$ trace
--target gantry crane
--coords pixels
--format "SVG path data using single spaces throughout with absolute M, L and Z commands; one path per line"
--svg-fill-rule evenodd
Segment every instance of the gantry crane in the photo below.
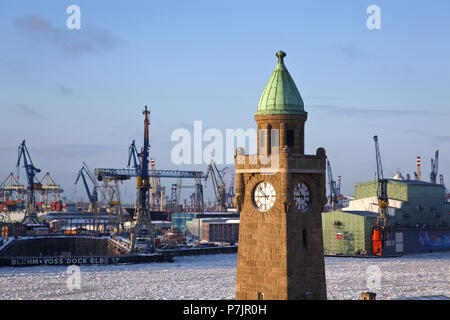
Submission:
M 61 199 L 60 195 L 65 191 L 57 184 L 55 182 L 51 177 L 49 172 L 46 173 L 46 174 L 40 182 L 42 186 L 40 197 L 40 201 L 48 203 L 49 201 L 49 193 L 51 196 L 51 201 L 53 202 L 58 201 L 58 203 Z
M 374 227 L 372 232 L 373 248 L 373 254 L 381 256 L 382 254 L 382 250 L 384 245 L 384 241 L 387 237 L 387 233 L 386 226 L 388 219 L 388 208 L 389 204 L 387 191 L 387 187 L 388 179 L 385 179 L 383 173 L 381 158 L 378 142 L 378 137 L 374 135 L 375 147 L 376 158 L 377 172 L 377 186 L 378 208 L 378 213 L 376 218 Z
M 438 171 L 438 164 L 439 150 L 436 150 L 434 159 L 431 159 L 431 166 L 430 181 L 432 184 L 436 184 L 437 183 Z
M 152 178 L 155 177 L 159 179 L 164 178 L 172 178 L 177 179 L 177 184 L 172 185 L 174 194 L 171 199 L 176 197 L 179 184 L 182 187 L 180 180 L 183 179 L 195 179 L 196 207 L 196 211 L 202 212 L 204 207 L 202 181 L 206 176 L 204 172 L 200 171 L 167 170 L 158 170 L 149 170 L 148 176 Z M 134 168 L 119 169 L 109 168 L 95 168 L 95 174 L 99 182 L 108 178 L 117 178 L 120 180 L 127 180 L 132 177 L 136 177 L 139 175 Z M 164 206 L 165 198 L 165 189 L 162 185 L 160 188 L 160 193 L 161 205 Z M 192 188 L 192 185 L 188 186 Z
M 2 200 L 5 205 L 15 205 L 17 200 L 20 202 L 24 200 L 24 192 L 25 188 L 14 175 L 12 172 L 10 174 L 0 186 L 0 190 L 2 194 Z
M 124 227 L 124 222 L 122 214 L 121 199 L 119 183 L 122 179 L 112 178 L 106 178 L 102 180 L 102 184 L 99 188 L 102 196 L 101 203 L 110 205 L 108 209 L 106 209 L 109 215 L 108 224 L 116 227 L 119 232 L 121 225 L 123 231 Z M 113 184 L 109 183 L 113 182 Z
M 19 145 L 18 150 L 18 154 L 17 167 L 19 167 L 22 159 L 23 161 L 23 166 L 25 169 L 26 174 L 28 183 L 27 193 L 27 197 L 25 213 L 22 223 L 27 224 L 40 224 L 40 222 L 37 215 L 37 211 L 35 199 L 35 190 L 41 190 L 41 185 L 36 177 L 36 173 L 42 171 L 34 166 L 26 146 L 24 139 L 23 142 Z
M 210 174 L 213 184 L 215 194 L 217 203 L 217 210 L 220 211 L 226 211 L 226 193 L 225 184 L 222 176 L 216 165 L 212 159 L 211 162 L 208 166 L 207 175 L 206 173 L 205 182 L 208 178 Z
M 22 204 L 24 199 L 24 193 L 25 189 L 23 185 L 19 182 L 18 177 L 16 178 L 12 172 L 6 179 L 0 186 L 0 190 L 1 200 L 6 207 L 5 210 L 6 210 L 4 218 L 4 222 L 11 222 L 10 213 L 8 208 L 14 207 L 18 204 Z

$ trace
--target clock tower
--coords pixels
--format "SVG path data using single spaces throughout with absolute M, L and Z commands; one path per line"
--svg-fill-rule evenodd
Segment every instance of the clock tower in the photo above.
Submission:
M 301 96 L 284 63 L 285 53 L 280 51 L 276 53 L 278 63 L 261 96 L 255 116 L 258 135 L 257 141 L 258 146 L 256 155 L 245 155 L 240 147 L 236 152 L 235 159 L 236 176 L 235 181 L 236 198 L 235 202 L 240 212 L 239 244 L 236 283 L 236 299 L 246 300 L 261 299 L 277 300 L 292 299 L 327 299 L 326 290 L 321 214 L 326 202 L 326 156 L 324 148 L 318 148 L 315 155 L 304 155 L 304 133 L 307 116 Z

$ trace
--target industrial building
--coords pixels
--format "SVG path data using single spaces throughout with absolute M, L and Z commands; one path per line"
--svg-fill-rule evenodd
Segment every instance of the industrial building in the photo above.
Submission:
M 239 213 L 211 212 L 195 213 L 197 212 L 178 212 L 172 214 L 172 228 L 177 229 L 189 239 L 194 240 L 203 240 L 213 242 L 230 242 L 235 243 L 238 241 L 239 219 Z
M 239 220 L 235 219 L 230 220 L 225 218 L 220 218 L 220 221 L 213 221 L 203 222 L 202 227 L 202 240 L 209 242 L 227 242 L 231 244 L 234 244 L 238 242 L 239 228 Z
M 450 250 L 450 204 L 446 199 L 446 191 L 444 185 L 416 180 L 406 180 L 398 173 L 393 179 L 387 179 L 387 191 L 389 207 L 387 209 L 388 217 L 386 226 L 388 231 L 384 241 L 383 255 L 396 255 L 406 253 L 427 252 L 437 250 Z M 325 254 L 336 255 L 371 255 L 373 246 L 372 239 L 372 231 L 379 208 L 377 194 L 378 180 L 355 184 L 355 199 L 350 202 L 349 206 L 337 211 L 326 212 L 322 214 L 323 233 Z

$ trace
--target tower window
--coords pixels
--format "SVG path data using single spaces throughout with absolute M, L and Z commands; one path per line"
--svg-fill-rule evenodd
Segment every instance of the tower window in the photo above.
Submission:
M 294 130 L 287 130 L 287 146 L 289 147 L 293 147 L 294 145 Z

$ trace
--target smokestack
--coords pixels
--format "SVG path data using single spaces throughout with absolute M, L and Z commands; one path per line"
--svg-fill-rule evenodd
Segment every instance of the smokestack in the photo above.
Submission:
M 421 175 L 420 160 L 420 156 L 417 156 L 417 180 L 421 180 Z

